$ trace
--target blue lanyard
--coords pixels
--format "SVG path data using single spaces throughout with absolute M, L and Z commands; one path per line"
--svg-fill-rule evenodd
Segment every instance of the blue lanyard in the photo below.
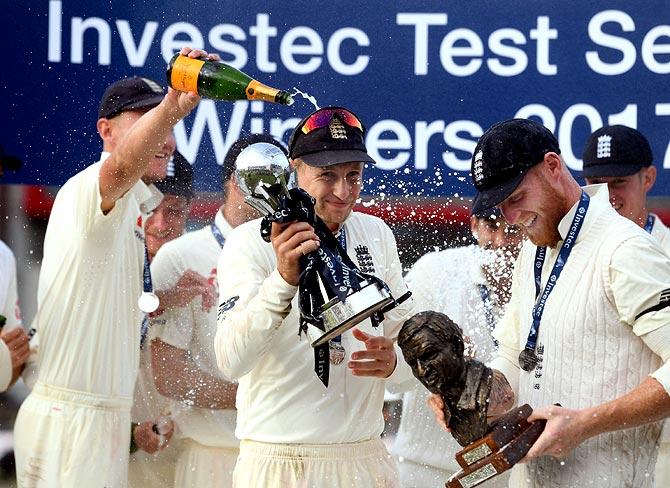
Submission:
M 344 250 L 346 252 L 347 245 L 346 244 L 346 233 L 344 225 L 341 228 L 337 237 L 338 238 L 338 242 Z M 333 342 L 338 344 L 342 341 L 341 335 L 339 335 L 330 340 Z
M 144 257 L 143 280 L 143 291 L 147 293 L 153 293 L 153 288 L 151 275 L 150 268 L 150 262 L 148 253 L 148 249 L 146 245 L 146 238 L 145 236 L 144 251 Z M 148 316 L 145 314 L 142 321 L 141 326 L 141 333 L 140 348 L 142 349 L 146 340 L 148 334 L 149 326 Z
M 153 291 L 152 281 L 150 269 L 150 263 L 147 246 L 145 241 L 144 248 L 144 258 L 143 281 L 143 291 L 149 293 Z
M 489 330 L 492 331 L 495 329 L 496 323 L 495 317 L 493 311 L 493 307 L 488 288 L 485 284 L 479 284 L 478 286 L 480 294 L 484 308 L 484 314 Z
M 223 247 L 225 243 L 225 239 L 220 230 L 215 224 L 216 223 L 212 223 L 210 227 L 211 227 L 211 230 L 214 237 L 217 241 L 220 247 L 223 248 Z
M 561 248 L 546 285 L 540 296 L 541 275 L 546 253 L 546 247 L 538 247 L 536 252 L 534 272 L 535 276 L 536 299 L 536 303 L 533 308 L 532 315 L 533 320 L 526 344 L 525 349 L 534 351 L 536 347 L 540 324 L 545 306 L 549 297 L 553 290 L 567 262 L 583 223 L 589 206 L 590 198 L 583 190 L 580 200 L 574 216 L 567 236 Z
M 645 224 L 644 229 L 647 233 L 651 234 L 655 221 L 655 216 L 651 214 L 649 214 L 647 220 Z

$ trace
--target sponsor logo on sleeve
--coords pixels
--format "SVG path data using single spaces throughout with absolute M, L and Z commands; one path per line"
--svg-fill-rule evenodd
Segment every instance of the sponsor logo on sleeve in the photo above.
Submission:
M 225 313 L 234 307 L 237 301 L 240 297 L 238 296 L 233 296 L 219 305 L 217 317 L 219 320 L 223 315 Z

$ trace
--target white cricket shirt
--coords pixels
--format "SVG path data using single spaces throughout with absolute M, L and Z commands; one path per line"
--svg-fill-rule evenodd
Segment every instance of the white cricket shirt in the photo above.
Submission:
M 238 438 L 271 443 L 329 444 L 349 443 L 378 438 L 384 426 L 382 408 L 386 381 L 401 383 L 401 387 L 411 385 L 411 371 L 396 346 L 398 366 L 388 379 L 353 376 L 347 366 L 351 352 L 364 349 L 364 344 L 354 338 L 350 330 L 343 334 L 341 342 L 347 354 L 342 364 L 330 366 L 330 385 L 326 388 L 314 373 L 314 355 L 310 339 L 304 334 L 298 337 L 299 321 L 297 287 L 287 284 L 276 269 L 276 258 L 272 245 L 261 240 L 259 219 L 239 226 L 230 234 L 218 263 L 218 273 L 220 300 L 224 309 L 233 306 L 219 316 L 215 347 L 219 367 L 230 378 L 239 378 L 237 398 L 238 416 L 236 434 Z M 348 255 L 362 270 L 371 272 L 387 283 L 394 297 L 398 298 L 406 292 L 394 237 L 386 224 L 378 218 L 353 212 L 344 223 Z M 387 314 L 378 331 L 373 328 L 369 320 L 362 322 L 358 328 L 375 335 L 383 334 L 395 339 L 402 324 L 413 312 L 413 300 L 408 300 Z
M 99 186 L 99 171 L 108 154 L 104 152 L 100 161 L 88 167 L 68 180 L 57 194 L 47 228 L 44 244 L 44 256 L 40 273 L 38 293 L 38 310 L 33 323 L 40 337 L 38 360 L 38 380 L 48 385 L 100 395 L 106 397 L 127 398 L 129 406 L 133 395 L 139 360 L 140 325 L 143 314 L 137 307 L 137 301 L 143 290 L 142 274 L 144 259 L 144 222 L 148 213 L 159 204 L 162 196 L 155 188 L 147 186 L 140 180 L 122 197 L 106 215 L 102 213 Z

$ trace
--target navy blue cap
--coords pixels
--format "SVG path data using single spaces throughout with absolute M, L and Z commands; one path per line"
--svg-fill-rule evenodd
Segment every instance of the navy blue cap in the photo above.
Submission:
M 640 132 L 635 129 L 621 125 L 604 126 L 596 131 L 588 138 L 582 157 L 583 161 L 583 176 L 588 178 L 593 177 L 603 177 L 626 176 L 634 174 L 643 168 L 651 165 L 653 161 L 653 153 L 647 140 Z
M 125 111 L 152 108 L 158 105 L 164 97 L 166 92 L 160 84 L 153 80 L 136 76 L 129 78 L 125 78 L 114 83 L 108 86 L 104 93 L 100 103 L 99 109 L 98 118 L 111 118 Z
M 168 163 L 167 168 L 166 177 L 162 180 L 155 183 L 156 188 L 164 194 L 187 197 L 190 200 L 196 195 L 193 187 L 193 180 L 194 172 L 192 166 L 181 153 L 175 151 L 172 158 Z
M 530 169 L 541 162 L 549 151 L 560 154 L 558 142 L 554 135 L 540 123 L 526 119 L 510 119 L 494 125 L 483 134 L 476 145 L 472 160 L 471 174 L 477 193 L 474 200 L 472 211 L 475 215 L 500 204 L 514 192 Z

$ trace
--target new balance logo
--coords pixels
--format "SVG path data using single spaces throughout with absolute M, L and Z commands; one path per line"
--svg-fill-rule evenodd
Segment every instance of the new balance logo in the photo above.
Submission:
M 611 147 L 612 137 L 608 135 L 603 135 L 597 138 L 596 158 L 607 158 L 611 157 Z
M 665 289 L 667 290 L 662 291 L 660 295 L 659 302 L 661 303 L 670 301 L 670 289 Z

